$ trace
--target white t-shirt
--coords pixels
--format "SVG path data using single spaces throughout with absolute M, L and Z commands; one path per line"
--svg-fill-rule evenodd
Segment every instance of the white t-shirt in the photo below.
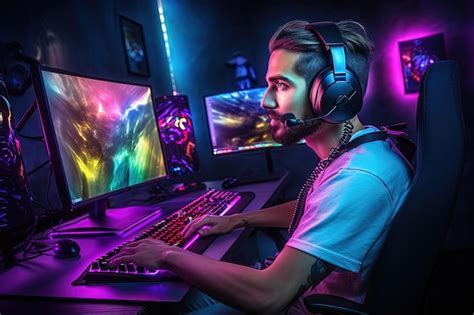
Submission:
M 342 155 L 331 163 L 316 181 L 307 196 L 304 213 L 298 226 L 286 245 L 302 251 L 335 265 L 336 269 L 313 289 L 309 289 L 304 295 L 319 293 L 341 296 L 360 303 L 365 299 L 367 278 L 384 241 L 394 216 L 405 198 L 412 178 L 412 171 L 403 158 L 392 149 L 392 144 L 386 141 L 375 141 L 362 144 Z M 289 314 L 307 312 L 301 299 L 290 308 Z M 367 133 L 378 131 L 376 127 L 369 126 L 351 136 L 351 140 Z

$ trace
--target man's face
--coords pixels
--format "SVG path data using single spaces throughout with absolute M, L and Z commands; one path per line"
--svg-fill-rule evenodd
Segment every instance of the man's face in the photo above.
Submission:
M 298 59 L 298 53 L 283 49 L 278 49 L 273 52 L 270 57 L 266 78 L 268 86 L 260 105 L 267 110 L 267 114 L 270 120 L 273 139 L 277 142 L 287 145 L 296 143 L 317 130 L 321 123 L 320 120 L 310 126 L 299 126 L 287 128 L 281 120 L 281 116 L 287 113 L 293 113 L 297 119 L 308 119 L 313 117 L 310 107 L 308 87 L 304 78 L 294 72 L 294 65 Z

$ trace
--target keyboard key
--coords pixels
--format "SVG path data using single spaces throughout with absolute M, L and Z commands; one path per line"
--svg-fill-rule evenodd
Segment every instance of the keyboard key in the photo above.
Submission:
M 98 261 L 94 261 L 91 265 L 91 270 L 96 271 L 96 270 L 100 270 L 99 266 L 99 262 Z
M 128 272 L 137 272 L 137 270 L 135 264 L 131 263 L 129 263 L 128 262 L 127 267 Z
M 104 261 L 103 261 L 99 263 L 99 269 L 102 270 L 108 270 L 109 266 L 108 267 L 108 262 Z

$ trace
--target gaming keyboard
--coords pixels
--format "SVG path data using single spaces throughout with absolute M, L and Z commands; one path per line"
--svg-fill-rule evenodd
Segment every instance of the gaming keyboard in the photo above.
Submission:
M 183 239 L 181 232 L 188 223 L 200 216 L 210 214 L 223 216 L 241 212 L 249 203 L 254 198 L 255 194 L 251 192 L 241 192 L 223 191 L 212 189 L 205 194 L 199 197 L 177 211 L 161 220 L 133 239 L 126 241 L 92 262 L 81 275 L 78 279 L 74 280 L 73 285 L 80 285 L 93 283 L 114 282 L 131 282 L 154 281 L 164 280 L 173 278 L 172 274 L 165 270 L 150 269 L 130 263 L 112 267 L 109 266 L 109 259 L 118 253 L 120 249 L 129 243 L 147 238 L 160 240 L 170 245 L 175 246 L 198 253 L 202 253 L 217 236 L 213 235 L 212 236 L 200 237 L 197 233 L 188 240 Z

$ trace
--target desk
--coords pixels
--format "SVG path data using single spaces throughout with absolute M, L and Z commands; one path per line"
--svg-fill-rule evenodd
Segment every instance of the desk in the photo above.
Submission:
M 100 255 L 112 249 L 126 240 L 134 237 L 155 222 L 150 222 L 144 226 L 137 227 L 121 237 L 113 236 L 105 236 L 90 238 L 79 238 L 75 239 L 81 247 L 81 252 L 79 257 L 72 259 L 56 259 L 51 256 L 44 255 L 27 262 L 22 263 L 9 270 L 0 273 L 0 298 L 16 299 L 21 298 L 52 299 L 58 301 L 101 303 L 110 303 L 148 305 L 159 303 L 178 303 L 190 289 L 190 285 L 181 281 L 170 281 L 151 283 L 128 283 L 98 284 L 82 286 L 72 286 L 71 282 L 78 277 L 93 260 Z M 235 191 L 253 191 L 256 196 L 244 210 L 244 213 L 258 210 L 272 203 L 282 188 L 287 177 L 286 173 L 282 178 L 276 181 L 240 186 L 229 189 Z M 219 261 L 244 230 L 240 228 L 219 237 L 205 250 L 204 255 Z M 157 205 L 166 209 L 174 208 L 178 209 L 177 203 L 184 205 L 205 192 L 199 191 L 162 202 Z M 206 182 L 208 188 L 222 189 L 219 181 Z

